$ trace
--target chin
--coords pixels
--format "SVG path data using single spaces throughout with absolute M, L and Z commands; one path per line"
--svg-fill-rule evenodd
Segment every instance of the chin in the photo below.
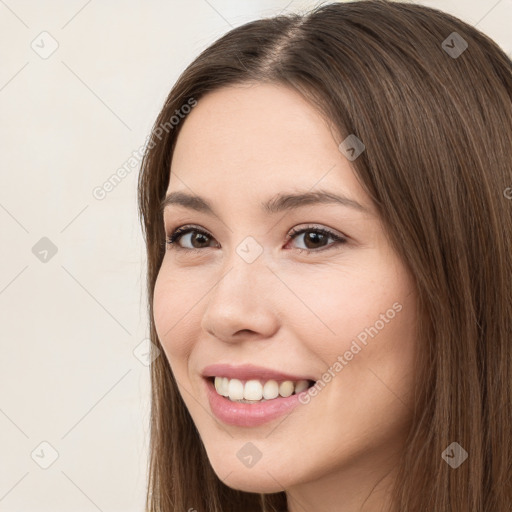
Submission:
M 287 471 L 283 473 L 283 468 L 278 466 L 269 458 L 265 459 L 264 454 L 257 460 L 244 461 L 244 455 L 251 452 L 251 443 L 242 443 L 235 448 L 217 445 L 215 448 L 206 446 L 209 461 L 216 475 L 224 484 L 233 489 L 246 492 L 257 493 L 275 493 L 280 492 L 291 485 L 291 474 Z M 227 454 L 233 453 L 232 457 Z
M 255 468 L 233 469 L 231 473 L 224 471 L 224 466 L 221 472 L 217 472 L 214 467 L 217 476 L 222 480 L 224 484 L 233 489 L 245 492 L 266 494 L 275 493 L 283 491 L 286 486 L 282 484 L 282 480 L 279 474 L 273 475 L 267 473 L 263 467 L 259 472 L 255 473 Z

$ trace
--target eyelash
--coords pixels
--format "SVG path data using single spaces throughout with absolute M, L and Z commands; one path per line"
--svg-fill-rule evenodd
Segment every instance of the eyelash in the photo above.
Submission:
M 295 228 L 289 233 L 287 241 L 292 239 L 294 237 L 307 232 L 314 232 L 319 233 L 333 239 L 335 243 L 332 243 L 325 247 L 318 249 L 295 249 L 300 253 L 304 252 L 308 254 L 321 252 L 329 249 L 338 244 L 344 244 L 348 241 L 343 237 L 325 228 L 321 228 L 314 226 L 309 226 L 304 228 Z M 206 248 L 187 248 L 181 247 L 176 243 L 180 240 L 182 236 L 191 232 L 197 232 L 209 238 L 213 238 L 209 233 L 198 227 L 186 225 L 176 229 L 166 239 L 166 244 L 169 250 L 174 249 L 197 253 L 204 250 Z

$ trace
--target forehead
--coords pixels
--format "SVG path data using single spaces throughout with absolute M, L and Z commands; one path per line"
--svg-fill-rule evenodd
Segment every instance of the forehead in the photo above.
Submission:
M 243 192 L 266 198 L 272 193 L 293 188 L 312 190 L 317 186 L 348 194 L 360 202 L 365 202 L 365 196 L 348 161 L 338 149 L 340 141 L 323 117 L 296 91 L 283 86 L 266 84 L 243 85 L 221 88 L 204 96 L 183 122 L 172 159 L 170 180 L 168 190 L 186 190 L 190 193 L 204 195 L 211 191 L 229 196 L 234 200 Z

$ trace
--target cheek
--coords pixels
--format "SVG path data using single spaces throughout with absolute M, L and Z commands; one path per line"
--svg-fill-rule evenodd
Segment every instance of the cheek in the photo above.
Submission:
M 288 292 L 283 294 L 283 299 L 295 306 L 283 309 L 302 325 L 306 325 L 309 332 L 316 331 L 316 337 L 322 337 L 326 340 L 351 337 L 372 326 L 377 322 L 380 329 L 382 323 L 399 317 L 407 296 L 411 291 L 411 284 L 404 273 L 390 272 L 388 265 L 379 265 L 379 261 L 370 261 L 366 266 L 372 270 L 363 272 L 354 265 L 316 271 L 306 269 L 299 274 L 281 274 L 281 279 L 294 291 L 294 298 Z M 382 313 L 385 319 L 380 320 Z
M 403 268 L 388 261 L 382 266 L 375 262 L 370 266 L 372 272 L 352 272 L 347 268 L 341 271 L 318 273 L 315 279 L 303 274 L 300 280 L 295 279 L 295 290 L 298 296 L 305 299 L 301 314 L 295 313 L 298 322 L 293 323 L 296 328 L 300 324 L 301 328 L 297 331 L 313 353 L 330 367 L 338 361 L 341 355 L 343 368 L 350 366 L 352 370 L 377 366 L 392 378 L 394 369 L 403 373 L 408 370 L 414 356 L 415 320 L 415 297 L 413 284 Z M 342 368 L 336 365 L 340 373 Z
M 181 358 L 187 357 L 192 348 L 192 338 L 189 331 L 191 325 L 195 325 L 194 314 L 194 305 L 197 301 L 189 289 L 185 289 L 182 282 L 170 277 L 171 273 L 165 271 L 164 265 L 157 278 L 153 295 L 153 316 L 158 336 L 171 365 Z

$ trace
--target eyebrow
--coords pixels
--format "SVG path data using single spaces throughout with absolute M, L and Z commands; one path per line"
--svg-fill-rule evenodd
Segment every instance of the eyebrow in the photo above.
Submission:
M 367 208 L 364 207 L 356 201 L 345 196 L 336 194 L 325 190 L 321 190 L 314 192 L 310 191 L 284 194 L 278 194 L 267 201 L 261 203 L 261 208 L 264 213 L 273 214 L 316 204 L 338 204 L 355 209 L 359 211 L 369 213 Z M 191 195 L 184 192 L 176 191 L 168 194 L 162 201 L 160 207 L 161 212 L 171 205 L 178 205 L 193 210 L 211 215 L 218 216 L 209 202 L 205 199 L 196 195 Z

